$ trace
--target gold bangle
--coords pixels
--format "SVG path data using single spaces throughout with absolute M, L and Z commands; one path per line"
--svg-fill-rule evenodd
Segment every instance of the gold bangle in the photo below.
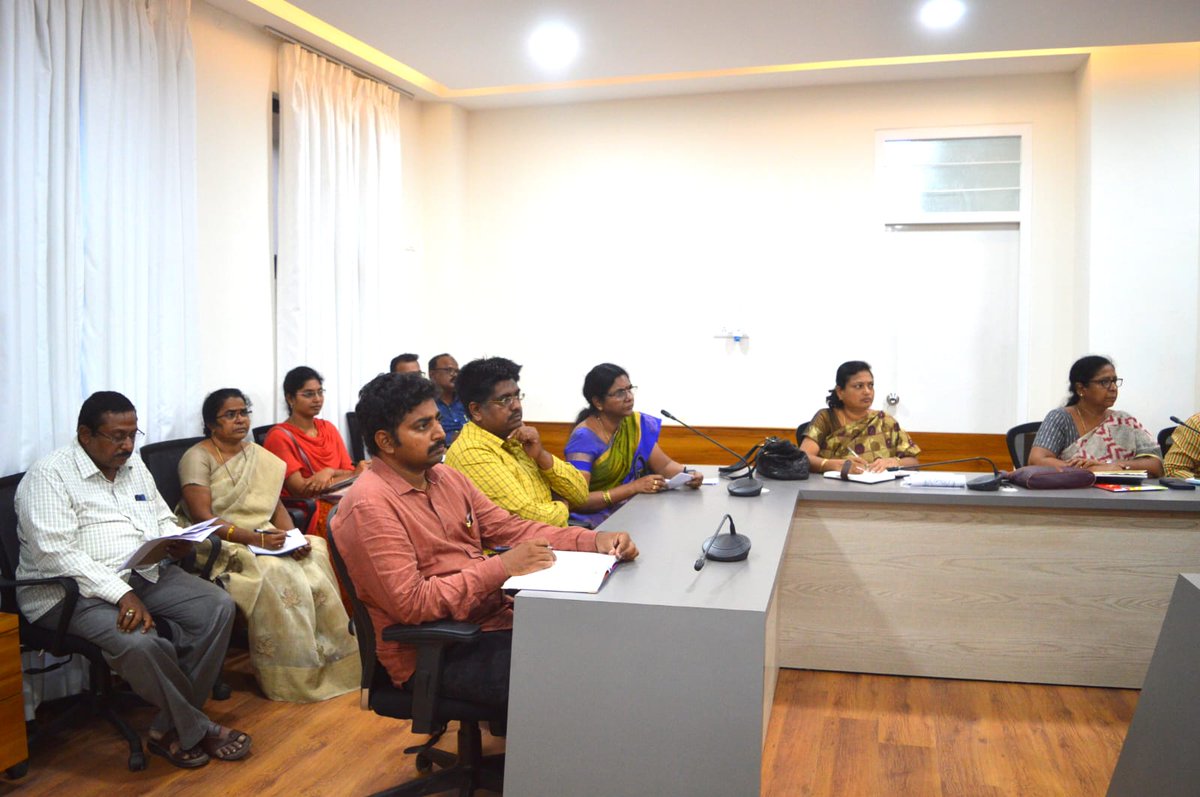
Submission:
M 602 495 L 604 499 L 607 506 L 612 506 L 613 502 L 610 490 L 605 490 Z
M 231 524 L 227 527 L 226 538 L 227 541 L 232 541 L 232 535 L 236 529 L 236 525 Z

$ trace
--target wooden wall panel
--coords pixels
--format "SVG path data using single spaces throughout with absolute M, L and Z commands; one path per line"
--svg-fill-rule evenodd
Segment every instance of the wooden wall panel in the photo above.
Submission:
M 989 457 L 1003 470 L 1012 468 L 1003 434 L 973 434 L 909 432 L 922 450 L 921 461 L 930 462 L 977 456 Z M 691 464 L 717 465 L 732 464 L 732 457 L 707 441 L 678 426 L 664 424 L 661 439 L 662 448 L 676 461 Z M 773 435 L 795 442 L 795 428 L 737 427 L 716 426 L 699 428 L 733 450 L 743 453 L 768 436 Z M 538 429 L 546 448 L 560 457 L 574 423 L 528 421 Z M 989 472 L 986 463 L 968 463 L 951 467 L 947 470 Z

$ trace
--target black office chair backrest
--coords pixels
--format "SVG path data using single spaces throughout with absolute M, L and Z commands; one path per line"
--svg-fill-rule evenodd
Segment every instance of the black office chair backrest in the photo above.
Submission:
M 377 672 L 386 675 L 378 662 L 376 655 L 376 641 L 372 620 L 365 606 L 359 598 L 337 545 L 334 520 L 337 510 L 336 504 L 328 514 L 325 539 L 339 580 L 351 601 L 353 613 L 354 633 L 359 646 L 361 667 L 361 688 L 370 689 L 380 685 L 376 683 Z M 391 685 L 390 678 L 386 678 L 386 684 Z
M 1041 423 L 1041 421 L 1026 423 L 1010 428 L 1006 435 L 1006 441 L 1011 460 L 1014 468 L 1024 467 L 1028 463 L 1031 450 Z
M 803 441 L 805 433 L 811 422 L 810 421 L 806 421 L 797 426 L 795 434 L 797 445 L 800 445 Z
M 19 556 L 18 518 L 15 507 L 15 493 L 24 473 L 18 473 L 0 478 L 0 575 L 7 579 L 14 579 Z M 18 612 L 15 588 L 6 588 L 0 591 L 0 611 L 14 614 Z
M 1157 441 L 1164 458 L 1172 444 L 1172 436 L 1174 432 L 1178 427 L 1174 426 L 1170 426 L 1159 431 L 1157 437 Z
M 182 493 L 178 471 L 178 465 L 184 453 L 190 448 L 205 438 L 201 436 L 160 442 L 143 446 L 140 450 L 141 456 L 152 476 L 159 492 L 169 508 L 175 509 L 182 497 Z
M 252 435 L 254 442 L 260 446 L 264 444 L 267 435 L 272 428 L 274 428 L 275 424 L 267 424 L 252 428 Z
M 349 434 L 350 452 L 355 463 L 359 462 L 365 459 L 365 445 L 360 424 L 357 418 L 356 412 L 351 411 L 346 413 L 346 417 Z

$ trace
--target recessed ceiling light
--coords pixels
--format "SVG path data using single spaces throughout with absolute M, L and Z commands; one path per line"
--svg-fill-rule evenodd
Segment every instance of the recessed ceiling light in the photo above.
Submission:
M 561 69 L 570 64 L 577 57 L 580 47 L 579 37 L 576 32 L 561 22 L 550 22 L 541 25 L 533 31 L 528 40 L 528 50 L 534 61 L 544 69 L 553 70 Z
M 919 17 L 922 23 L 929 28 L 940 29 L 951 27 L 957 23 L 965 13 L 966 8 L 962 0 L 929 0 L 922 7 L 919 13 Z

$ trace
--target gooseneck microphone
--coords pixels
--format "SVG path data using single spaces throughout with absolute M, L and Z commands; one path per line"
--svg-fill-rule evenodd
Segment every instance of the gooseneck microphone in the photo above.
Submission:
M 982 476 L 971 479 L 965 484 L 968 489 L 979 491 L 997 491 L 1003 479 L 1001 473 L 993 461 L 986 457 L 979 456 L 907 466 L 888 467 L 887 471 L 912 470 L 918 470 L 938 466 L 980 461 L 985 462 L 992 467 L 993 472 L 992 476 Z
M 730 514 L 725 514 L 714 533 L 702 543 L 701 556 L 694 562 L 694 569 L 699 572 L 704 566 L 707 559 L 724 562 L 734 562 L 746 559 L 751 548 L 751 542 L 749 537 L 737 533 L 733 519 Z M 725 520 L 729 522 L 729 535 L 722 537 L 720 533 L 725 524 Z
M 1168 416 L 1170 420 L 1178 425 L 1197 433 L 1200 433 L 1200 430 L 1196 429 L 1197 428 L 1191 426 L 1177 417 L 1172 415 L 1173 416 Z
M 745 475 L 733 478 L 727 488 L 729 495 L 737 497 L 751 497 L 760 495 L 763 487 L 762 482 L 754 477 L 754 468 L 745 458 L 717 441 L 708 435 L 682 421 L 663 408 L 659 414 L 678 423 L 685 428 L 712 443 L 718 447 L 734 456 L 748 471 Z

